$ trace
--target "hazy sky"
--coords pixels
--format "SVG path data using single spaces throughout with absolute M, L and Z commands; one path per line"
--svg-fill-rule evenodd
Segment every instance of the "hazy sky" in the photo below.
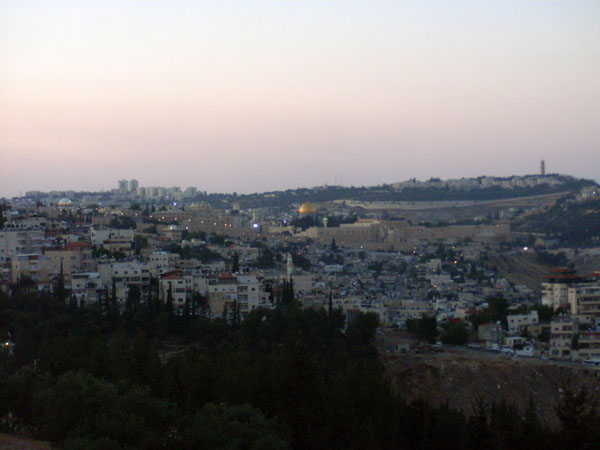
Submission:
M 0 0 L 0 195 L 15 195 L 20 191 L 62 189 L 95 190 L 114 188 L 119 178 L 138 178 L 140 185 L 193 186 L 206 191 L 248 192 L 340 182 L 346 185 L 369 185 L 415 178 L 525 174 L 538 172 L 540 155 L 544 154 L 548 171 L 600 180 L 600 1 L 590 1 L 475 1 L 331 0 L 98 1 Z

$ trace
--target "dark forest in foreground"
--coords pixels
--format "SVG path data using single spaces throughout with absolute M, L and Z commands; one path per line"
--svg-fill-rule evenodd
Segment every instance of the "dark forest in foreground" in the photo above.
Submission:
M 372 342 L 377 325 L 375 315 L 360 315 L 344 330 L 341 310 L 303 310 L 294 302 L 292 289 L 286 291 L 275 310 L 255 310 L 242 322 L 235 314 L 223 321 L 191 316 L 175 316 L 156 300 L 144 305 L 131 302 L 121 314 L 109 299 L 97 310 L 82 310 L 65 305 L 59 288 L 55 294 L 31 293 L 22 285 L 9 296 L 0 297 L 0 332 L 13 337 L 14 350 L 0 352 L 0 414 L 2 431 L 25 434 L 50 441 L 65 449 L 388 449 L 532 449 L 597 448 L 600 436 L 600 420 L 595 406 L 586 400 L 585 393 L 573 393 L 565 386 L 564 399 L 556 410 L 563 426 L 556 431 L 545 427 L 535 415 L 533 405 L 522 411 L 502 401 L 491 405 L 474 399 L 470 418 L 446 406 L 434 407 L 421 400 L 408 403 L 393 393 L 383 376 L 383 365 Z M 157 350 L 167 348 L 169 343 L 186 345 L 162 363 Z

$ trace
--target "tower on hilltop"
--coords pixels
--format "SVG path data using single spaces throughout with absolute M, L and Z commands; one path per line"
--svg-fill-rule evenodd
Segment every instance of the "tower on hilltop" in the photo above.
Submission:
M 545 162 L 542 155 L 542 158 L 540 164 L 540 173 L 543 177 L 546 173 L 545 168 Z

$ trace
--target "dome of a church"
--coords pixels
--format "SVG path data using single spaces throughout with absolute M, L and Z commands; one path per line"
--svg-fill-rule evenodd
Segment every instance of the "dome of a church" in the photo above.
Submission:
M 316 206 L 311 202 L 304 202 L 299 209 L 299 213 L 302 214 L 314 214 L 318 211 L 317 210 Z

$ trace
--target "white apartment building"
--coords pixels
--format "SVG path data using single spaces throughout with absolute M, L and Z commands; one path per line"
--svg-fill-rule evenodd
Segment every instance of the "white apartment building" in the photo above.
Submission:
M 583 283 L 568 287 L 568 300 L 570 307 L 571 314 L 576 315 L 584 314 L 589 315 L 600 316 L 600 282 L 594 281 L 595 282 Z
M 137 286 L 140 290 L 143 296 L 149 292 L 150 280 L 150 270 L 148 264 L 137 261 L 131 261 L 127 262 L 102 262 L 98 264 L 98 272 L 102 281 L 107 287 L 109 291 L 109 296 L 112 295 L 113 280 L 117 299 L 120 305 L 123 305 L 127 297 L 130 286 Z
M 222 274 L 208 277 L 207 291 L 210 316 L 214 318 L 222 317 L 224 312 L 228 313 L 233 311 L 237 307 L 238 295 L 237 277 L 229 274 Z
M 155 251 L 150 255 L 149 260 L 149 265 L 151 272 L 153 276 L 158 276 L 166 273 L 167 272 L 175 270 L 179 268 L 181 259 L 179 255 L 175 253 L 171 253 L 164 251 Z
M 78 273 L 73 273 L 71 281 L 71 293 L 75 298 L 79 307 L 91 306 L 97 304 L 105 287 L 98 272 L 82 272 Z
M 536 325 L 539 323 L 538 312 L 536 311 L 532 311 L 527 314 L 523 314 L 507 315 L 508 329 L 509 335 L 515 335 L 520 334 L 522 330 L 528 326 L 532 325 Z
M 90 230 L 90 240 L 92 244 L 99 247 L 103 245 L 106 241 L 110 241 L 123 240 L 132 243 L 134 242 L 135 234 L 135 230 L 131 229 L 102 229 L 100 230 L 93 227 Z
M 44 231 L 38 230 L 8 229 L 2 229 L 0 232 L 0 263 L 5 262 L 9 259 L 14 257 L 19 254 L 41 254 L 44 247 L 45 235 Z
M 544 276 L 541 284 L 542 290 L 542 304 L 556 309 L 562 305 L 569 303 L 568 290 L 569 286 L 573 285 L 581 280 L 572 269 L 557 268 L 550 271 L 548 275 Z
M 269 299 L 269 295 L 264 290 L 261 282 L 256 275 L 236 275 L 237 287 L 237 299 L 242 317 L 257 308 L 271 308 L 272 305 Z
M 55 273 L 54 267 L 52 259 L 42 254 L 19 254 L 11 258 L 11 280 L 14 284 L 24 277 L 29 277 L 38 282 L 47 282 Z
M 572 344 L 574 334 L 577 333 L 579 324 L 578 320 L 574 316 L 568 315 L 562 315 L 552 320 L 551 325 L 550 350 L 550 357 L 558 359 L 565 359 L 570 360 L 573 356 Z

